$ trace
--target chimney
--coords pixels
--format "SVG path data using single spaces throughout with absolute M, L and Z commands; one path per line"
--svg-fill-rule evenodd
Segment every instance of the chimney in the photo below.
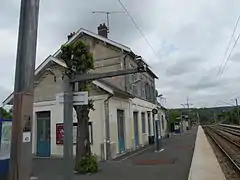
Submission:
M 108 28 L 104 22 L 102 25 L 101 23 L 98 27 L 98 35 L 102 36 L 106 38 L 108 38 Z
M 75 34 L 75 32 L 70 33 L 68 36 L 67 35 L 69 41 Z

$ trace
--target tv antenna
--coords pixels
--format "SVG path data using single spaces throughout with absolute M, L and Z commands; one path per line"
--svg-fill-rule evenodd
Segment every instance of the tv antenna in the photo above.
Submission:
M 112 14 L 126 13 L 122 11 L 94 11 L 91 13 L 98 14 L 105 14 L 106 16 L 107 25 L 108 29 L 108 34 L 109 32 L 110 25 L 109 20 L 109 15 Z

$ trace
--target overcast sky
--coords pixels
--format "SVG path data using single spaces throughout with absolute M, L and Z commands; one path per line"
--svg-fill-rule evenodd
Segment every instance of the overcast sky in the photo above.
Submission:
M 190 103 L 195 107 L 203 107 L 221 105 L 225 104 L 221 102 L 233 103 L 232 99 L 238 97 L 240 92 L 239 74 L 240 64 L 240 43 L 236 47 L 230 60 L 220 79 L 217 79 L 217 73 L 223 59 L 224 53 L 237 18 L 240 13 L 240 2 L 236 0 L 145 0 L 121 0 L 144 33 L 154 49 L 155 53 L 151 50 L 126 14 L 114 14 L 110 16 L 110 33 L 109 38 L 128 46 L 136 53 L 142 56 L 152 68 L 159 77 L 156 83 L 158 89 L 166 98 L 168 107 L 180 107 L 182 103 L 186 103 L 186 97 L 189 96 Z M 41 0 L 40 7 L 38 39 L 37 56 L 37 65 L 43 61 L 47 56 L 54 53 L 66 39 L 67 34 L 80 28 L 84 28 L 96 32 L 97 25 L 105 21 L 105 15 L 100 15 L 92 14 L 92 11 L 100 10 L 109 11 L 124 11 L 117 0 Z M 19 15 L 20 4 L 20 0 L 0 0 L 0 58 L 1 62 L 0 71 L 0 100 L 3 100 L 13 89 Z M 235 39 L 240 31 L 240 23 L 233 38 Z

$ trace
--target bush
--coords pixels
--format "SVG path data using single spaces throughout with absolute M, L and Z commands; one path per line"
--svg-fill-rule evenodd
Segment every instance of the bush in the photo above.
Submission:
M 77 165 L 76 169 L 78 173 L 94 173 L 98 171 L 98 161 L 96 156 L 94 155 L 86 155 Z

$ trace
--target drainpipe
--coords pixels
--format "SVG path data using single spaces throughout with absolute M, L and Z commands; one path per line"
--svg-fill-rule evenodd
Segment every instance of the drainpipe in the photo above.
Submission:
M 109 120 L 110 122 L 109 115 L 109 101 L 112 96 L 113 98 L 113 95 L 109 95 L 109 97 L 105 100 L 104 100 L 105 116 L 105 128 L 106 140 L 105 144 L 106 142 L 106 160 L 110 160 L 112 158 L 111 156 L 110 141 L 110 124 Z

